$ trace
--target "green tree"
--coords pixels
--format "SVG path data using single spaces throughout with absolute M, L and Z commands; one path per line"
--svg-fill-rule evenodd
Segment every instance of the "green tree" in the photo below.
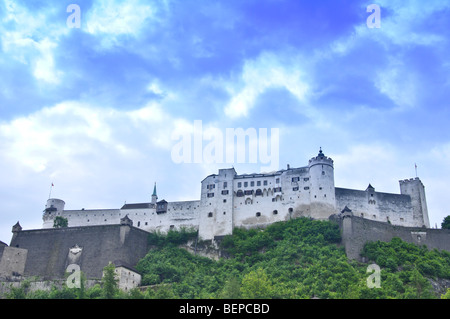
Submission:
M 235 277 L 233 277 L 226 281 L 226 282 L 219 296 L 220 298 L 227 299 L 237 299 L 241 298 L 240 284 L 239 280 Z
M 271 282 L 267 275 L 266 271 L 259 267 L 256 271 L 252 271 L 245 275 L 242 281 L 241 292 L 243 299 L 263 299 L 272 298 L 273 294 L 273 287 Z
M 450 288 L 448 288 L 446 293 L 445 294 L 441 294 L 441 299 L 450 299 Z
M 103 276 L 102 280 L 103 292 L 102 296 L 106 299 L 113 299 L 116 295 L 118 292 L 118 280 L 116 277 L 115 269 L 115 265 L 110 262 L 108 265 L 103 268 Z
M 446 217 L 445 217 L 442 223 L 441 224 L 441 228 L 444 229 L 450 229 L 450 215 Z
M 54 220 L 53 228 L 61 228 L 68 227 L 68 219 L 61 216 L 56 216 Z

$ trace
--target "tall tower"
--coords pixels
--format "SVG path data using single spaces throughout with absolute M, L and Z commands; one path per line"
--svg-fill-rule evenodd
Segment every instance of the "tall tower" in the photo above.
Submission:
M 321 148 L 317 156 L 310 159 L 309 162 L 310 188 L 311 217 L 319 219 L 328 219 L 328 217 L 336 212 L 335 188 L 334 181 L 334 173 L 333 160 L 324 155 Z
M 158 198 L 156 188 L 156 183 L 155 181 L 154 188 L 152 196 L 152 199 L 151 203 L 156 205 Z
M 199 238 L 213 238 L 231 234 L 233 229 L 233 202 L 234 194 L 233 183 L 236 172 L 234 168 L 228 169 L 219 169 L 219 174 L 210 175 L 202 181 L 201 198 L 201 208 L 199 218 Z
M 64 210 L 65 204 L 64 200 L 53 198 L 49 198 L 47 201 L 43 214 L 43 228 L 52 228 L 53 226 L 53 221 L 56 216 L 60 216 Z
M 411 203 L 413 211 L 413 221 L 417 226 L 429 228 L 430 226 L 428 214 L 426 198 L 425 193 L 425 188 L 423 184 L 417 176 L 414 180 L 413 178 L 399 181 L 401 194 L 410 195 L 411 199 Z

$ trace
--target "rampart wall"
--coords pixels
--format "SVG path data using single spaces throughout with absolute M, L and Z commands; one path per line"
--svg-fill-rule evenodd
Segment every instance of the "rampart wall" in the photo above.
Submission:
M 20 231 L 14 233 L 9 248 L 14 249 L 26 250 L 26 256 L 23 260 L 23 271 L 22 276 L 38 276 L 45 280 L 63 278 L 68 265 L 73 263 L 79 265 L 82 272 L 89 278 L 101 278 L 103 268 L 110 262 L 119 262 L 133 266 L 148 252 L 147 242 L 148 232 L 126 225 L 101 225 L 103 226 L 72 227 L 53 229 L 44 229 Z M 15 265 L 20 269 L 19 265 Z
M 331 219 L 339 223 L 342 233 L 342 241 L 345 246 L 345 250 L 348 258 L 363 261 L 360 255 L 365 243 L 371 241 L 380 241 L 389 242 L 392 238 L 397 237 L 407 242 L 419 245 L 426 245 L 428 249 L 434 249 L 450 251 L 450 230 L 444 229 L 435 229 L 415 227 L 405 227 L 392 225 L 386 222 L 379 222 L 355 216 L 345 216 L 342 218 L 336 218 L 334 215 Z

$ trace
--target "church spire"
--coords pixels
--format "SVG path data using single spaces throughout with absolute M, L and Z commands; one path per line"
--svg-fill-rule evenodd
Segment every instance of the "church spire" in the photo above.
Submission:
M 156 188 L 156 183 L 155 181 L 154 188 L 152 196 L 152 202 L 150 203 L 155 204 L 156 204 L 158 198 Z
M 156 183 L 155 181 L 154 188 L 152 196 L 157 196 L 156 187 Z

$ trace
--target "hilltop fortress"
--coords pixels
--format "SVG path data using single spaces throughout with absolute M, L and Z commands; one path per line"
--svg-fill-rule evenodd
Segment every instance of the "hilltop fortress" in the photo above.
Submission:
M 186 244 L 185 248 L 194 253 L 218 259 L 221 255 L 218 243 L 222 237 L 232 233 L 234 227 L 264 227 L 272 223 L 302 217 L 334 221 L 339 225 L 347 258 L 364 261 L 360 254 L 365 243 L 369 241 L 389 241 L 394 237 L 420 245 L 425 245 L 430 249 L 450 250 L 450 229 L 430 229 L 424 186 L 419 178 L 400 180 L 400 194 L 378 192 L 369 184 L 365 191 L 335 187 L 333 161 L 320 150 L 317 156 L 310 159 L 307 166 L 287 169 L 265 174 L 237 174 L 234 168 L 220 169 L 218 174 L 208 175 L 201 183 L 201 196 L 199 200 L 171 202 L 158 199 L 155 185 L 150 202 L 126 204 L 119 209 L 65 210 L 64 200 L 50 198 L 45 206 L 42 229 L 23 230 L 18 221 L 12 228 L 13 235 L 9 246 L 0 241 L 0 294 L 27 278 L 34 278 L 35 288 L 49 287 L 57 280 L 61 286 L 67 274 L 79 268 L 94 285 L 100 281 L 104 267 L 111 261 L 115 266 L 120 288 L 126 290 L 140 285 L 141 276 L 134 267 L 146 254 L 151 247 L 148 242 L 148 233 L 157 231 L 164 233 L 172 229 L 190 228 L 198 231 L 197 239 L 193 242 Z M 66 217 L 69 227 L 53 228 L 57 216 Z M 196 245 L 199 239 L 204 241 L 201 245 Z
M 198 230 L 199 238 L 205 240 L 213 240 L 232 233 L 233 227 L 262 227 L 272 223 L 302 216 L 325 220 L 332 215 L 351 212 L 352 216 L 407 227 L 430 227 L 424 186 L 419 178 L 400 180 L 400 194 L 378 192 L 370 183 L 365 190 L 357 190 L 335 187 L 333 161 L 320 150 L 317 156 L 310 159 L 308 165 L 303 167 L 285 169 L 270 173 L 254 174 L 237 174 L 234 168 L 220 169 L 218 174 L 208 175 L 201 183 L 201 196 L 199 200 L 170 202 L 158 199 L 155 185 L 150 202 L 126 204 L 119 209 L 73 210 L 64 210 L 64 200 L 52 198 L 47 201 L 43 216 L 43 228 L 52 228 L 56 216 L 67 218 L 69 227 L 108 225 L 117 225 L 125 217 L 130 219 L 134 227 L 147 231 L 159 231 L 164 233 L 171 229 L 190 228 Z

